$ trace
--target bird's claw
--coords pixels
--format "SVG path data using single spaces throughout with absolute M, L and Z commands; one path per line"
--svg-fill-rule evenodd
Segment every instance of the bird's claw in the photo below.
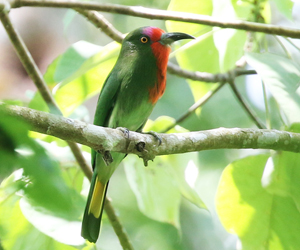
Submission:
M 162 142 L 162 140 L 160 136 L 159 136 L 157 132 L 151 131 L 147 132 L 141 132 L 144 134 L 149 134 L 153 136 L 157 141 L 158 139 L 159 144 L 158 145 L 160 146 Z
M 124 127 L 117 127 L 116 129 L 120 130 L 128 140 L 129 137 L 129 129 L 128 129 Z

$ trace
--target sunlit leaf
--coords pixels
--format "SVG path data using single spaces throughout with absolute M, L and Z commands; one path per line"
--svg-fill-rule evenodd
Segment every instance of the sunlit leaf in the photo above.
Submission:
M 1 243 L 4 249 L 17 250 L 30 250 L 34 249 L 57 250 L 75 250 L 75 248 L 58 242 L 42 233 L 26 220 L 20 209 L 19 203 L 20 197 L 12 193 L 5 201 L 0 203 L 0 221 Z M 12 177 L 11 181 L 6 182 L 1 184 L 0 189 L 0 193 L 7 189 L 14 181 Z
M 212 2 L 213 1 L 209 0 L 189 1 L 187 5 L 187 1 L 183 0 L 171 0 L 169 6 L 168 5 L 168 10 L 175 11 L 179 11 L 198 14 L 207 15 L 211 15 L 212 11 Z M 168 31 L 179 32 L 183 32 L 195 35 L 196 36 L 200 35 L 201 31 L 202 30 L 206 30 L 207 33 L 207 26 L 202 25 L 198 24 L 194 24 L 182 22 L 172 21 L 167 21 L 166 24 Z
M 173 175 L 168 167 L 165 167 L 165 162 L 161 157 L 157 157 L 154 163 L 150 162 L 148 167 L 143 167 L 140 160 L 136 157 L 129 155 L 124 162 L 126 175 L 131 188 L 136 196 L 140 211 L 152 219 L 172 224 L 179 229 L 179 216 L 180 192 L 173 178 Z
M 246 31 L 241 31 L 230 29 L 224 29 L 220 30 L 219 28 L 215 28 L 216 32 L 213 33 L 214 41 L 215 45 L 219 52 L 220 68 L 221 72 L 225 72 L 234 68 L 236 62 L 240 59 L 243 54 L 243 51 L 246 39 Z M 237 18 L 235 11 L 232 5 L 230 0 L 213 0 L 214 6 L 212 16 L 220 19 L 229 20 Z
M 218 52 L 213 42 L 211 30 L 213 29 L 209 27 L 203 27 L 202 25 L 185 23 L 181 22 L 168 21 L 166 24 L 168 31 L 179 31 L 191 34 L 197 37 L 197 41 L 192 41 L 173 53 L 176 57 L 178 63 L 182 68 L 194 71 L 207 72 L 215 73 L 219 71 L 219 59 Z M 183 0 L 172 0 L 168 8 L 169 10 L 180 11 L 208 15 L 212 15 L 212 1 L 192 1 L 187 4 L 187 2 Z M 213 87 L 204 83 L 188 80 L 192 90 L 195 100 L 200 98 Z
M 243 249 L 265 249 L 267 245 L 269 249 L 297 249 L 300 243 L 300 241 L 297 233 L 300 229 L 300 214 L 294 200 L 288 196 L 277 195 L 270 192 L 262 186 L 262 178 L 269 155 L 259 155 L 247 157 L 234 162 L 227 166 L 222 175 L 218 189 L 216 200 L 217 211 L 224 226 L 230 233 L 237 234 L 241 240 Z M 292 167 L 280 162 L 287 168 Z
M 33 203 L 65 216 L 69 218 L 73 216 L 78 216 L 81 212 L 76 206 L 72 205 L 72 200 L 80 200 L 80 195 L 66 185 L 62 177 L 58 164 L 50 158 L 42 147 L 35 141 L 27 136 L 29 126 L 17 118 L 9 116 L 1 109 L 0 112 L 0 134 L 2 138 L 0 145 L 4 142 L 5 144 L 5 148 L 0 148 L 0 159 L 1 163 L 0 174 L 6 176 L 14 170 L 19 168 L 23 168 L 23 175 L 19 187 L 25 191 L 25 195 L 29 197 Z
M 115 63 L 120 49 L 120 45 L 115 42 L 113 42 L 102 48 L 100 52 L 86 60 L 76 71 L 63 81 L 55 88 L 54 95 L 56 101 L 64 114 L 67 115 L 71 114 L 74 110 L 77 107 L 81 104 L 87 99 L 99 92 L 107 76 L 111 70 Z
M 287 58 L 277 55 L 269 53 L 257 54 L 259 53 L 247 53 L 246 58 L 247 62 L 256 70 L 258 74 L 267 85 L 268 88 L 276 100 L 282 110 L 285 114 L 288 125 L 296 122 L 300 122 L 300 91 L 299 87 L 300 79 L 300 71 L 298 66 L 291 60 Z
M 291 20 L 292 20 L 292 12 L 294 4 L 294 1 L 292 0 L 273 0 L 273 1 L 275 4 L 278 10 L 287 18 Z
M 20 201 L 20 207 L 23 214 L 28 221 L 33 225 L 41 232 L 45 234 L 59 242 L 69 245 L 83 245 L 86 241 L 80 236 L 81 230 L 81 221 L 77 220 L 70 221 L 62 218 L 51 215 L 46 212 L 31 205 L 26 199 L 22 198 Z
M 174 125 L 175 121 L 176 122 L 174 118 L 167 116 L 160 116 L 154 121 L 153 121 L 149 119 L 148 120 L 143 130 L 144 131 L 150 131 L 159 132 L 157 133 L 164 131 L 170 126 Z M 175 126 L 175 127 L 168 131 L 168 133 L 181 133 L 188 132 L 188 130 L 178 125 Z

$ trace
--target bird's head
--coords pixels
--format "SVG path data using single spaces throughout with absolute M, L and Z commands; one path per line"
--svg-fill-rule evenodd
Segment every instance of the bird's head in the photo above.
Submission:
M 129 33 L 125 38 L 122 46 L 127 52 L 132 53 L 137 52 L 142 55 L 146 55 L 149 53 L 153 53 L 155 57 L 159 60 L 162 58 L 168 58 L 170 51 L 170 46 L 173 42 L 184 39 L 194 39 L 194 37 L 190 35 L 184 33 L 176 32 L 172 32 L 168 33 L 161 29 L 156 27 L 146 26 L 148 27 L 142 27 L 135 30 Z

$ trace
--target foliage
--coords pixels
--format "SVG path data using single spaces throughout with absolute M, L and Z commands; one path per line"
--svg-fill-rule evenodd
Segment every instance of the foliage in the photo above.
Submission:
M 145 169 L 142 161 L 134 156 L 128 156 L 112 177 L 108 193 L 131 240 L 135 249 L 183 249 L 235 249 L 238 244 L 244 249 L 297 249 L 300 244 L 298 234 L 300 229 L 299 196 L 299 157 L 296 153 L 246 150 L 224 150 L 158 157 Z M 30 132 L 27 125 L 0 110 L 0 177 L 2 181 L 0 188 L 0 246 L 7 250 L 26 249 L 94 249 L 92 245 L 80 238 L 80 222 L 89 185 L 66 144 L 59 139 Z M 294 41 L 262 34 L 255 34 L 240 30 L 214 28 L 202 25 L 170 21 L 162 22 L 146 21 L 146 25 L 159 25 L 169 31 L 181 31 L 197 36 L 196 40 L 175 45 L 170 58 L 184 69 L 212 73 L 223 73 L 236 68 L 236 62 L 244 56 L 248 67 L 256 70 L 258 77 L 248 76 L 234 79 L 239 91 L 254 110 L 257 116 L 266 123 L 269 128 L 300 132 L 299 50 Z M 72 44 L 50 64 L 44 77 L 56 101 L 65 116 L 92 122 L 86 102 L 91 99 L 94 103 L 105 79 L 116 61 L 120 47 L 116 42 L 98 45 L 83 41 Z M 281 13 L 283 18 L 292 19 L 293 1 L 261 0 L 257 1 L 235 0 L 208 0 L 194 1 L 172 0 L 159 2 L 160 8 L 201 14 L 223 19 L 238 19 L 268 23 L 274 14 Z M 236 99 L 228 85 L 226 85 L 195 113 L 168 132 L 176 133 L 221 127 L 254 127 L 254 123 Z M 186 80 L 169 74 L 166 93 L 156 106 L 146 126 L 145 130 L 162 131 L 171 124 L 195 102 L 218 84 Z M 102 232 L 96 245 L 97 249 L 121 249 L 105 214 Z M 38 110 L 49 111 L 40 94 L 36 91 L 28 104 L 13 100 L 13 102 Z M 132 24 L 131 17 L 120 23 L 117 17 L 113 23 L 116 28 L 125 26 L 127 32 L 139 26 L 139 22 Z M 69 29 L 74 16 L 67 14 L 63 21 Z M 89 150 L 82 146 L 86 159 L 90 159 Z M 152 7 L 157 7 L 158 2 L 152 1 Z M 132 5 L 139 1 L 127 1 Z

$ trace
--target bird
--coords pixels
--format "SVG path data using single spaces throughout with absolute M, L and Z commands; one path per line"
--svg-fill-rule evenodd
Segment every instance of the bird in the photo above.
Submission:
M 166 74 L 169 55 L 171 51 L 170 45 L 176 41 L 184 39 L 194 39 L 194 36 L 179 32 L 166 32 L 160 28 L 149 26 L 136 29 L 129 33 L 123 40 L 119 56 L 113 68 L 105 81 L 99 96 L 94 118 L 94 125 L 115 128 L 125 128 L 129 131 L 134 131 L 141 132 L 157 101 L 163 95 L 166 85 Z M 93 174 L 82 222 L 81 236 L 91 242 L 95 243 L 99 236 L 101 220 L 109 180 L 115 170 L 126 155 L 122 153 L 111 152 L 112 162 L 107 162 L 101 153 L 92 149 L 91 154 L 91 162 L 93 169 Z

